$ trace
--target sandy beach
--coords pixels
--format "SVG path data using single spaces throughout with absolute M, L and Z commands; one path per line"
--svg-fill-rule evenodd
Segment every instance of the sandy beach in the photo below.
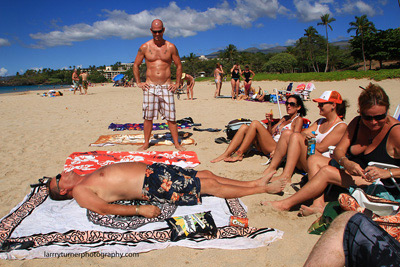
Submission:
M 4 216 L 24 198 L 30 189 L 29 184 L 34 183 L 43 176 L 53 176 L 60 172 L 68 155 L 72 153 L 96 150 L 125 151 L 136 151 L 137 146 L 121 145 L 98 148 L 88 146 L 101 135 L 114 133 L 107 128 L 110 123 L 142 123 L 142 91 L 137 87 L 114 87 L 108 84 L 104 86 L 89 87 L 88 95 L 75 94 L 67 90 L 63 90 L 64 95 L 60 97 L 43 97 L 39 95 L 45 91 L 34 91 L 23 93 L 0 94 L 0 106 L 2 137 L 0 141 L 0 200 L 2 204 L 0 208 L 0 217 Z M 0 265 L 18 266 L 22 264 L 27 266 L 60 265 L 69 264 L 100 265 L 110 264 L 117 265 L 135 264 L 159 266 L 183 264 L 192 265 L 243 266 L 251 264 L 258 266 L 302 266 L 319 236 L 307 234 L 307 229 L 318 216 L 316 215 L 304 218 L 297 217 L 297 212 L 277 212 L 259 204 L 261 200 L 272 200 L 284 198 L 295 192 L 287 186 L 285 196 L 261 194 L 242 198 L 247 207 L 250 226 L 276 228 L 284 231 L 283 239 L 275 242 L 269 246 L 248 250 L 232 250 L 211 249 L 199 250 L 176 247 L 142 253 L 139 258 L 110 259 L 88 258 L 84 260 L 71 258 L 54 258 L 23 261 L 1 261 Z M 195 101 L 186 100 L 186 95 L 181 95 L 180 100 L 176 99 L 177 119 L 192 117 L 195 123 L 202 123 L 201 128 L 223 128 L 231 120 L 238 118 L 264 119 L 266 112 L 272 109 L 275 117 L 279 116 L 278 105 L 270 103 L 259 103 L 226 99 L 214 99 L 215 84 L 210 82 L 197 82 L 194 88 Z M 236 163 L 209 163 L 226 149 L 227 144 L 215 144 L 214 139 L 221 136 L 227 137 L 224 132 L 199 132 L 191 130 L 196 143 L 185 148 L 197 153 L 201 163 L 196 169 L 208 169 L 220 175 L 241 180 L 252 180 L 260 177 L 266 166 L 261 165 L 267 158 L 256 154 Z M 348 123 L 357 113 L 357 98 L 361 90 L 359 86 L 367 86 L 370 81 L 364 79 L 333 82 L 314 82 L 316 89 L 311 93 L 312 98 L 319 97 L 324 90 L 338 90 L 350 104 L 346 119 Z M 391 102 L 389 113 L 392 114 L 400 100 L 399 79 L 376 82 L 386 90 Z M 275 87 L 279 90 L 286 88 L 288 82 L 269 81 L 253 82 L 255 88 L 261 87 L 271 92 Z M 320 117 L 317 106 L 313 101 L 307 101 L 308 117 L 313 122 Z M 149 149 L 156 151 L 166 151 L 173 150 L 174 146 L 156 146 Z M 222 95 L 230 95 L 231 87 L 229 82 L 225 82 L 222 87 Z M 296 174 L 292 181 L 297 181 L 302 177 Z M 281 105 L 282 113 L 285 114 L 285 107 Z M 141 133 L 134 130 L 128 133 Z

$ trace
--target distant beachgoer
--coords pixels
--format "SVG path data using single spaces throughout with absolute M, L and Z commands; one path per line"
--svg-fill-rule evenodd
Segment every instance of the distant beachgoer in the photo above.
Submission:
M 236 99 L 238 97 L 240 84 L 240 76 L 241 72 L 240 65 L 239 65 L 235 63 L 233 67 L 231 69 L 231 83 L 232 89 L 231 96 L 232 94 L 232 99 Z
M 241 72 L 241 76 L 244 80 L 244 85 L 245 91 L 247 91 L 251 88 L 252 82 L 253 77 L 254 79 L 255 73 L 251 70 L 250 70 L 248 65 L 246 65 L 245 68 L 245 70 Z
M 133 67 L 133 73 L 138 86 L 143 89 L 143 105 L 144 133 L 145 143 L 138 150 L 145 150 L 149 148 L 150 144 L 149 142 L 153 126 L 153 119 L 157 119 L 159 113 L 166 119 L 171 133 L 175 148 L 181 151 L 186 149 L 179 143 L 176 119 L 174 97 L 174 92 L 180 85 L 182 73 L 182 66 L 178 51 L 175 45 L 163 39 L 164 30 L 163 23 L 159 18 L 152 21 L 150 29 L 153 35 L 153 39 L 141 45 L 138 51 Z M 145 60 L 147 69 L 145 82 L 141 82 L 139 68 L 144 58 Z M 176 83 L 171 83 L 171 66 L 172 60 L 176 67 Z
M 85 92 L 84 94 L 87 95 L 88 85 L 88 79 L 87 81 L 88 75 L 87 73 L 84 69 L 81 74 L 78 76 L 82 77 L 82 82 L 83 88 Z
M 215 99 L 218 96 L 220 96 L 220 94 L 222 86 L 222 77 L 224 73 L 222 66 L 220 63 L 217 63 L 214 72 L 214 76 L 216 87 L 216 88 L 214 96 Z
M 195 84 L 195 80 L 194 79 L 191 75 L 184 73 L 182 75 L 181 84 L 183 84 L 183 81 L 187 81 L 187 95 L 188 99 L 193 100 L 193 89 Z M 190 96 L 191 94 L 191 98 Z
M 76 90 L 80 89 L 80 93 L 82 94 L 82 92 L 79 86 L 79 77 L 77 73 L 77 71 L 75 68 L 72 75 L 73 89 L 74 87 L 74 95 L 76 91 Z

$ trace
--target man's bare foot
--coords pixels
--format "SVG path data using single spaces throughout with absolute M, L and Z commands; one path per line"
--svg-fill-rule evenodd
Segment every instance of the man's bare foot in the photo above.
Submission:
M 286 208 L 281 201 L 263 201 L 265 202 L 261 202 L 261 205 L 267 206 L 271 206 L 274 210 L 281 211 L 286 211 L 290 209 L 291 208 Z
M 304 216 L 309 216 L 313 214 L 323 213 L 324 207 L 310 206 L 310 207 L 305 205 L 301 205 L 299 215 Z
M 263 176 L 257 180 L 256 179 L 257 185 L 258 186 L 264 186 L 268 185 L 271 179 L 276 172 L 275 171 L 270 173 L 269 173 Z
M 185 151 L 186 149 L 186 148 L 179 144 L 180 145 L 176 145 L 175 148 L 179 151 Z
M 270 182 L 272 182 L 283 179 L 286 180 L 286 183 L 290 183 L 291 181 L 291 177 L 286 177 L 288 176 L 283 175 L 283 173 L 280 175 L 272 177 Z
M 276 172 L 276 169 L 273 169 L 269 167 L 271 166 L 267 167 L 263 172 L 263 175 L 267 175 L 267 174 L 272 172 Z
M 214 163 L 215 163 L 223 160 L 227 158 L 228 157 L 224 154 L 221 155 L 214 159 L 209 162 Z
M 149 145 L 148 144 L 144 144 L 144 145 L 138 148 L 137 151 L 144 151 L 148 149 L 149 147 Z
M 266 185 L 266 193 L 272 194 L 276 194 L 281 193 L 284 189 L 286 185 L 286 181 L 283 179 L 279 180 L 276 181 L 272 182 L 271 182 Z
M 236 153 L 234 153 L 229 157 L 224 159 L 225 162 L 231 162 L 242 161 L 244 157 L 243 154 L 241 154 L 234 152 Z

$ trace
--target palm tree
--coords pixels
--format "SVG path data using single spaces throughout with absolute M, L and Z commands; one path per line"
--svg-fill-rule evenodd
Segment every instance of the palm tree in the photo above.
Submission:
M 371 30 L 374 30 L 375 28 L 374 24 L 370 21 L 368 20 L 367 15 L 366 16 L 365 14 L 360 17 L 355 16 L 355 21 L 353 22 L 348 23 L 351 27 L 346 31 L 349 33 L 354 30 L 356 32 L 356 36 L 361 36 L 362 55 L 363 57 L 364 67 L 364 71 L 366 71 L 366 62 L 364 48 L 364 33 L 365 33 Z
M 336 21 L 336 19 L 334 18 L 330 18 L 330 16 L 329 14 L 325 14 L 320 17 L 322 22 L 321 22 L 316 25 L 321 25 L 325 26 L 326 30 L 327 48 L 327 57 L 325 71 L 326 73 L 328 69 L 329 57 L 329 48 L 328 31 L 328 27 L 332 30 L 333 30 L 330 24 L 332 22 Z
M 234 60 L 237 56 L 238 51 L 237 50 L 236 46 L 232 44 L 229 44 L 227 48 L 226 48 L 222 54 L 223 56 L 223 58 L 227 58 L 229 61 L 232 66 L 234 61 Z
M 316 37 L 318 32 L 317 31 L 313 26 L 308 27 L 310 28 L 305 29 L 305 33 L 304 36 L 306 36 L 308 41 L 310 56 L 311 62 L 312 60 L 312 65 L 315 73 L 320 71 L 316 69 L 314 62 L 313 55 L 314 51 L 313 47 L 313 38 L 315 38 Z M 318 64 L 317 67 L 318 69 Z

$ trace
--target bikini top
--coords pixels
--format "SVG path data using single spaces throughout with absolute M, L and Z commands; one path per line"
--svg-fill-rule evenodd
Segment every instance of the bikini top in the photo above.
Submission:
M 316 143 L 321 143 L 326 136 L 338 125 L 343 123 L 346 124 L 344 121 L 341 121 L 337 123 L 332 126 L 331 127 L 327 132 L 323 133 L 322 134 L 319 130 L 322 123 L 324 119 L 322 118 L 318 120 L 317 126 L 317 130 L 315 131 L 316 135 Z
M 281 134 L 284 130 L 291 129 L 291 126 L 293 122 L 296 118 L 300 116 L 299 112 L 291 121 L 280 129 L 282 122 L 277 126 L 272 136 L 275 141 L 279 140 Z
M 231 74 L 232 74 L 232 78 L 237 79 L 235 78 L 239 78 L 239 70 L 235 69 L 237 70 L 233 70 Z
M 391 157 L 387 152 L 386 147 L 388 138 L 391 131 L 393 127 L 400 125 L 400 123 L 394 124 L 388 131 L 385 136 L 379 144 L 374 150 L 367 154 L 362 153 L 355 155 L 351 153 L 351 148 L 356 142 L 359 129 L 360 121 L 360 117 L 358 117 L 357 125 L 348 150 L 347 153 L 350 159 L 358 163 L 362 168 L 366 168 L 369 162 L 373 161 L 400 166 L 400 159 L 396 159 Z

